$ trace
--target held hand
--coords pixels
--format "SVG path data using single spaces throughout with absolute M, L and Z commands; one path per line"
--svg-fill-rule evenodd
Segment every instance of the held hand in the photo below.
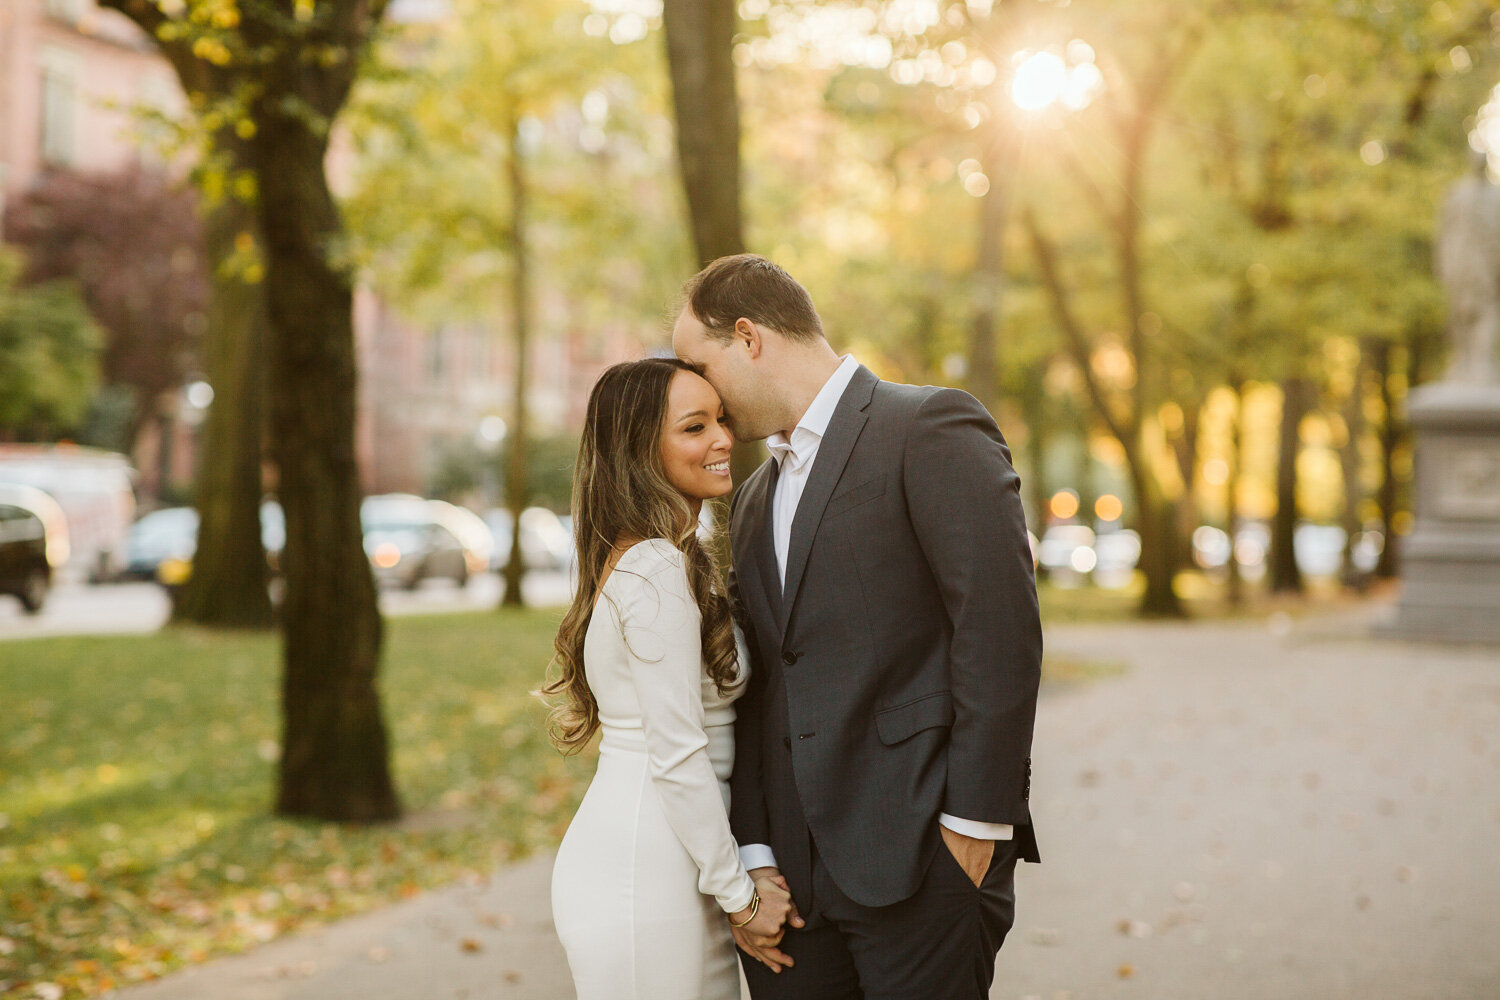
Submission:
M 784 926 L 793 909 L 789 893 L 768 879 L 757 885 L 758 904 L 729 915 L 731 924 L 743 931 L 752 943 L 774 946 L 780 942 L 784 932 Z
M 793 959 L 777 947 L 782 940 L 785 924 L 800 928 L 805 924 L 791 900 L 786 881 L 773 866 L 751 870 L 761 902 L 755 919 L 742 928 L 731 927 L 734 939 L 740 949 L 776 973 L 794 964 Z M 730 916 L 731 923 L 745 919 L 749 911 L 744 910 Z M 764 927 L 761 921 L 762 915 L 767 917 Z M 771 914 L 781 914 L 778 919 Z
M 764 965 L 774 973 L 780 973 L 783 968 L 793 965 L 791 957 L 773 946 L 760 946 L 751 941 L 744 928 L 731 928 L 731 932 L 736 944 L 743 952 Z
M 980 886 L 992 860 L 995 848 L 995 841 L 972 838 L 940 825 L 940 833 L 947 849 L 958 862 L 976 888 Z
M 789 886 L 785 878 L 775 868 L 757 869 L 757 871 L 768 873 L 758 875 L 752 873 L 755 884 L 764 901 L 769 891 L 785 895 L 790 905 L 785 925 L 801 929 L 805 924 L 791 898 Z

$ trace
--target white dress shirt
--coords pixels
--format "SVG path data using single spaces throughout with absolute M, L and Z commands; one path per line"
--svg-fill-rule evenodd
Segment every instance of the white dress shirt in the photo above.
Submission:
M 778 432 L 766 438 L 766 445 L 779 466 L 778 477 L 773 497 L 772 524 L 774 547 L 781 582 L 784 589 L 791 530 L 797 508 L 816 458 L 819 447 L 837 406 L 859 366 L 853 355 L 844 355 L 839 366 L 824 384 L 789 436 Z M 958 833 L 979 839 L 1010 840 L 1014 835 L 1013 826 L 965 819 L 941 813 L 939 819 L 940 824 Z M 747 844 L 740 847 L 741 859 L 746 869 L 777 866 L 769 845 Z

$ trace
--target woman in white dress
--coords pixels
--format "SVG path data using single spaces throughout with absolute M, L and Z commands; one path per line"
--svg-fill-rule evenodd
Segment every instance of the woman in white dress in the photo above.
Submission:
M 598 770 L 558 851 L 551 888 L 554 919 L 581 1000 L 738 1000 L 740 977 L 729 922 L 766 936 L 778 934 L 791 909 L 790 897 L 774 879 L 752 880 L 741 863 L 728 823 L 728 781 L 733 764 L 733 703 L 743 689 L 748 669 L 711 561 L 696 537 L 701 503 L 730 492 L 729 455 L 731 440 L 718 396 L 707 382 L 676 359 L 653 358 L 614 366 L 603 374 L 591 393 L 575 474 L 573 506 L 580 572 L 579 588 L 555 642 L 561 677 L 544 689 L 555 701 L 553 738 L 565 752 L 577 751 L 601 730 Z

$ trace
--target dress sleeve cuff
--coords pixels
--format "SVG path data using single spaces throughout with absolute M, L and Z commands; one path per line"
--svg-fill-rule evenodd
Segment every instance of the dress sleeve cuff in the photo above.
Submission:
M 754 899 L 756 888 L 752 879 L 746 873 L 743 883 L 732 896 L 722 897 L 718 900 L 721 908 L 727 915 L 739 912 L 750 906 Z
M 759 844 L 748 844 L 739 846 L 739 854 L 744 867 L 748 871 L 764 867 L 778 867 L 774 854 L 769 845 Z
M 942 812 L 939 817 L 940 825 L 960 834 L 976 839 L 989 840 L 1014 840 L 1014 830 L 1013 825 L 990 823 L 959 818 Z M 746 848 L 741 847 L 742 858 Z

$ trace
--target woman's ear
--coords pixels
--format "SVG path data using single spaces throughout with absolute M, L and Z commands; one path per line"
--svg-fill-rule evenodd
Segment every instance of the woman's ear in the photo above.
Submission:
M 734 328 L 736 349 L 748 351 L 749 358 L 753 360 L 759 358 L 764 348 L 763 334 L 759 325 L 741 316 L 736 322 Z

